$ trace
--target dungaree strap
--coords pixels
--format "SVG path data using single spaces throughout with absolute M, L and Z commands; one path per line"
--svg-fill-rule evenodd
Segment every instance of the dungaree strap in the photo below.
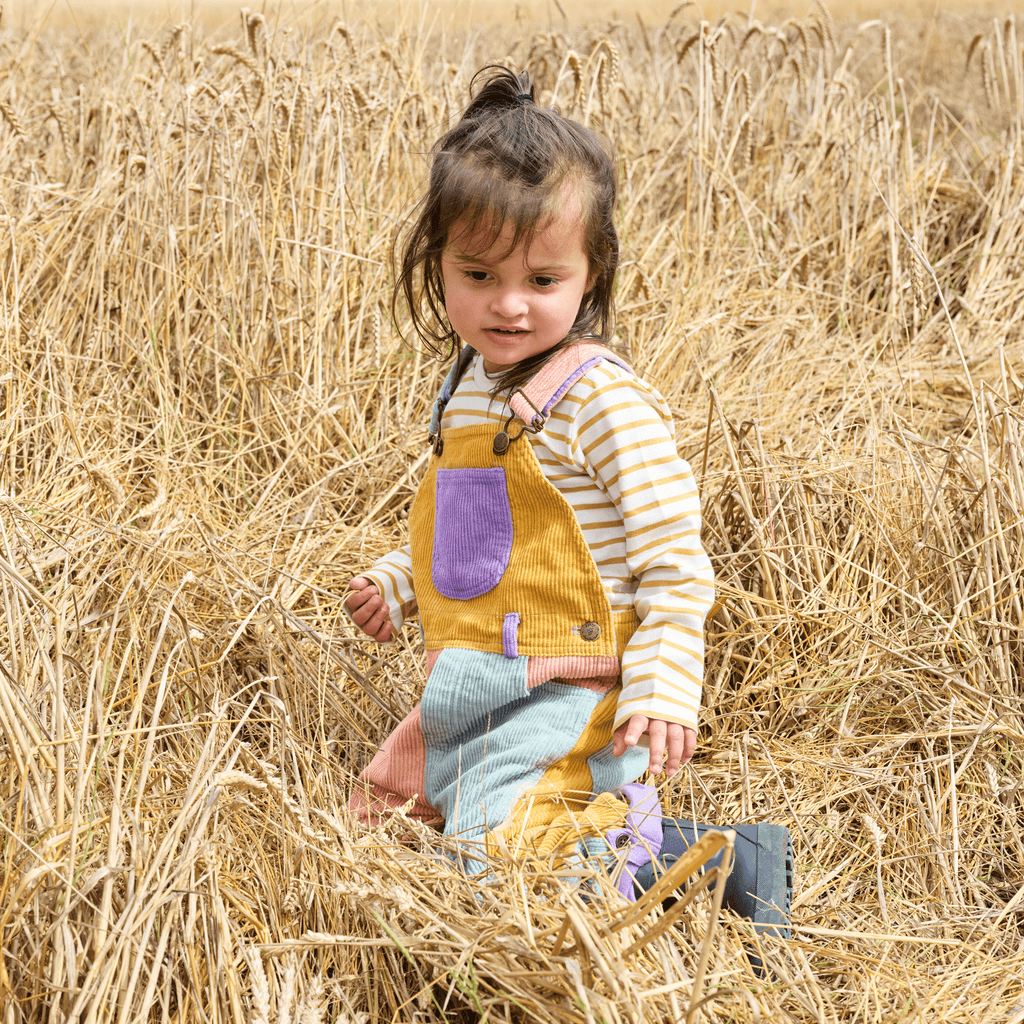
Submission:
M 598 342 L 576 342 L 561 350 L 524 386 L 514 390 L 509 401 L 510 410 L 533 432 L 542 429 L 551 411 L 577 381 L 591 368 L 603 360 L 610 360 L 632 374 L 631 368 L 608 348 Z M 466 344 L 447 375 L 432 409 L 428 438 L 432 444 L 439 434 L 441 419 L 445 409 L 473 357 L 477 354 L 476 350 Z
M 441 420 L 444 410 L 471 360 L 477 354 L 475 349 L 467 345 L 462 349 L 443 382 L 441 390 L 432 407 L 429 431 L 429 439 L 432 443 L 439 433 Z
M 594 342 L 579 342 L 562 349 L 524 386 L 513 391 L 509 401 L 509 407 L 528 428 L 534 431 L 542 429 L 551 411 L 570 389 L 590 368 L 607 359 L 632 372 L 629 366 L 602 344 Z

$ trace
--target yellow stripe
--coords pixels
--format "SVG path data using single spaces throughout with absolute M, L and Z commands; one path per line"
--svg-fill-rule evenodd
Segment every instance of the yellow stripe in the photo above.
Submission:
M 692 472 L 674 474 L 657 478 L 631 487 L 620 487 L 618 491 L 620 500 L 631 497 L 653 487 L 664 486 L 672 486 L 677 487 L 686 492 L 694 492 Z M 621 474 L 622 478 L 627 478 L 633 470 Z M 646 463 L 636 469 L 644 469 L 648 464 Z M 684 495 L 680 495 L 676 500 L 684 500 Z
M 703 550 L 702 546 L 698 542 L 697 547 L 687 548 L 675 543 L 670 550 L 677 553 L 685 553 L 687 557 L 698 557 Z M 646 526 L 641 525 L 625 531 L 626 537 L 642 536 L 652 531 L 652 526 L 649 521 Z M 682 538 L 699 538 L 700 530 L 695 528 L 678 531 L 674 531 L 674 536 Z M 690 517 L 680 516 L 660 519 L 657 525 L 668 524 L 684 521 Z M 664 536 L 652 540 L 649 544 L 634 548 L 636 553 L 641 553 L 653 544 L 664 541 Z M 626 521 L 633 522 L 634 516 L 642 513 L 630 513 Z
M 665 636 L 659 636 L 646 643 L 637 640 L 637 636 L 644 630 L 641 625 L 630 644 L 630 652 L 634 654 L 641 651 L 647 651 L 652 649 L 671 648 L 693 657 L 693 647 L 674 643 Z M 673 624 L 672 633 L 681 633 L 696 639 L 703 639 L 703 631 L 691 629 L 679 624 Z
M 683 709 L 693 712 L 699 711 L 699 697 L 692 701 L 674 699 L 662 694 L 658 694 L 659 701 L 663 702 L 666 706 L 665 710 L 675 710 L 677 714 Z M 635 709 L 637 705 L 651 698 L 646 697 L 628 700 L 620 698 L 619 702 L 618 715 L 638 713 Z M 656 717 L 662 717 L 661 707 Z
M 699 710 L 699 702 L 680 700 L 674 699 L 665 694 L 659 693 L 657 696 L 660 701 L 671 707 L 680 708 L 685 708 L 694 711 Z M 645 695 L 645 696 L 633 699 L 620 698 L 619 703 L 619 713 L 620 717 L 629 708 L 649 699 L 651 695 Z M 660 713 L 657 717 L 662 717 Z
M 631 397 L 614 405 L 605 407 L 579 425 L 579 433 L 585 434 L 592 429 L 594 424 L 610 415 L 620 412 L 631 412 L 636 409 L 639 404 L 635 398 Z M 638 428 L 650 424 L 660 424 L 665 421 L 655 410 L 643 402 L 643 407 L 649 410 L 649 415 L 642 418 L 637 415 L 630 420 Z M 592 443 L 592 447 L 601 445 L 614 435 L 615 430 L 608 430 Z
M 694 716 L 686 717 L 678 717 L 666 714 L 659 714 L 655 719 L 681 725 L 688 728 L 696 728 L 696 719 Z M 629 714 L 623 714 L 621 707 L 615 725 L 615 729 L 617 729 L 627 722 L 631 715 Z
M 648 459 L 640 466 L 631 467 L 620 474 L 616 474 L 603 481 L 610 491 L 615 489 L 620 476 L 627 479 L 634 473 L 641 469 L 660 466 L 673 462 L 679 457 L 673 453 L 659 459 Z M 616 453 L 614 453 L 594 466 L 595 471 L 599 471 L 616 457 Z M 619 450 L 626 451 L 643 450 L 644 446 L 643 441 Z
M 679 614 L 681 610 L 678 605 L 670 605 L 652 604 L 648 606 L 648 612 L 657 612 L 669 615 L 675 615 Z M 678 596 L 680 601 L 688 605 L 694 606 L 698 609 L 705 604 L 709 605 L 713 602 L 710 598 L 706 601 L 689 594 L 680 594 Z M 707 587 L 712 593 L 713 598 L 713 587 Z
M 687 680 L 695 691 L 699 692 L 703 685 L 702 676 L 696 676 L 674 661 L 655 659 L 647 659 L 643 664 L 650 664 L 655 663 L 664 664 L 672 669 L 674 674 L 678 674 Z M 652 671 L 632 673 L 627 690 L 632 691 L 637 688 L 645 688 L 641 685 L 651 681 L 664 683 L 664 675 Z M 650 689 L 659 691 L 663 688 L 656 685 Z

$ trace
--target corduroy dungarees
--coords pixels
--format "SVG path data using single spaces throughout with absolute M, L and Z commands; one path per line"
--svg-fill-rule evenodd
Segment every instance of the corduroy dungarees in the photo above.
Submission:
M 444 825 L 445 834 L 519 853 L 571 855 L 580 838 L 598 837 L 622 821 L 624 802 L 611 792 L 641 776 L 649 758 L 639 747 L 618 758 L 612 757 L 612 730 L 620 688 L 618 681 L 622 653 L 639 622 L 634 612 L 614 612 L 571 505 L 546 478 L 523 428 L 538 430 L 569 388 L 597 361 L 615 356 L 599 345 L 579 344 L 562 351 L 508 404 L 521 422 L 510 421 L 501 432 L 492 423 L 441 430 L 443 410 L 467 361 L 454 367 L 436 407 L 433 428 L 435 452 L 409 515 L 415 592 L 428 654 L 429 675 L 421 703 L 388 738 L 362 774 L 351 807 L 370 822 L 413 799 L 411 814 Z

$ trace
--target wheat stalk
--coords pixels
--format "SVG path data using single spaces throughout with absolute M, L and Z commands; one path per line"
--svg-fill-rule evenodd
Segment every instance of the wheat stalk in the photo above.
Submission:
M 259 67 L 265 67 L 269 58 L 267 26 L 264 16 L 260 13 L 249 15 L 246 9 L 243 9 L 243 20 L 245 36 L 250 50 L 256 60 Z
M 35 527 L 35 523 L 14 500 L 10 495 L 0 492 L 0 508 L 5 509 L 11 519 L 18 548 L 28 564 L 32 576 L 39 585 L 45 586 L 42 569 L 36 555 L 35 545 L 27 531 L 27 527 Z
M 4 100 L 0 100 L 0 113 L 10 126 L 15 136 L 20 139 L 24 140 L 27 138 L 23 123 L 19 119 L 12 106 Z
M 341 103 L 342 109 L 344 113 L 345 120 L 348 125 L 354 126 L 358 118 L 359 110 L 353 91 L 349 84 L 343 80 L 340 87 Z
M 824 0 L 814 0 L 819 10 L 821 27 L 823 32 L 825 48 L 828 56 L 835 56 L 838 52 L 838 42 L 834 20 Z
M 741 54 L 752 39 L 762 40 L 765 35 L 765 28 L 760 22 L 752 21 L 748 27 L 740 43 L 739 50 Z
M 703 33 L 699 31 L 687 37 L 678 47 L 676 51 L 676 60 L 677 64 L 681 64 L 686 55 L 692 47 L 700 41 Z
M 370 101 L 368 96 L 358 82 L 353 81 L 345 83 L 347 91 L 350 97 L 353 111 L 357 113 L 370 110 Z
M 618 50 L 608 37 L 604 36 L 597 42 L 591 56 L 598 55 L 596 77 L 600 108 L 603 117 L 607 119 L 614 116 L 616 89 L 620 74 L 620 56 Z
M 928 300 L 924 283 L 924 274 L 920 263 L 911 251 L 906 239 L 901 239 L 901 251 L 904 256 L 904 261 L 909 271 L 915 308 L 919 315 L 923 317 L 927 314 Z
M 570 103 L 570 111 L 579 109 L 583 103 L 584 91 L 583 66 L 580 56 L 573 50 L 569 50 L 565 60 L 573 75 L 573 94 Z
M 281 911 L 285 916 L 292 917 L 298 914 L 301 907 L 300 898 L 302 883 L 301 876 L 297 874 L 290 879 L 281 904 Z
M 981 78 L 986 102 L 990 108 L 998 107 L 998 96 L 992 52 L 990 43 L 986 40 L 981 50 Z
M 56 122 L 62 145 L 66 159 L 71 160 L 71 131 L 67 111 L 63 104 L 58 102 L 54 102 L 49 104 L 47 109 Z
M 162 59 L 160 54 L 152 43 L 147 40 L 139 40 L 139 45 L 142 50 L 150 56 L 154 63 L 161 67 L 162 64 Z
M 243 51 L 232 45 L 226 44 L 219 44 L 211 47 L 210 52 L 216 55 L 224 55 L 232 57 L 233 59 L 242 64 L 249 70 L 255 74 L 260 70 L 254 58 L 250 54 Z
M 306 119 L 310 104 L 310 95 L 308 87 L 301 80 L 297 85 L 293 104 L 289 116 L 290 135 L 289 144 L 293 152 L 298 152 L 306 135 Z
M 186 27 L 185 23 L 180 23 L 172 28 L 160 48 L 157 59 L 159 64 L 163 67 L 169 53 L 178 49 L 182 35 Z
M 873 838 L 875 849 L 876 875 L 879 905 L 883 921 L 888 925 L 889 919 L 887 903 L 883 881 L 882 866 L 882 851 L 887 835 L 880 829 L 875 820 L 871 815 L 864 813 L 861 818 Z
M 271 1006 L 269 982 L 258 950 L 250 946 L 243 946 L 243 953 L 249 968 L 250 976 L 250 983 L 254 1005 L 253 1009 L 252 1024 L 271 1024 Z

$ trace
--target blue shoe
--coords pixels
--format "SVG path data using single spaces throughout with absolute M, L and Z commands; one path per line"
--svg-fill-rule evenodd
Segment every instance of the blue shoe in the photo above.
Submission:
M 635 868 L 632 873 L 637 889 L 643 891 L 650 889 L 661 875 L 695 842 L 710 830 L 724 831 L 728 829 L 736 833 L 733 866 L 724 884 L 723 904 L 738 916 L 749 919 L 757 933 L 776 935 L 787 939 L 792 936 L 789 924 L 793 887 L 793 854 L 790 830 L 785 826 L 770 824 L 749 824 L 724 827 L 698 824 L 686 819 L 664 819 L 660 853 L 653 859 Z M 719 852 L 705 865 L 709 868 L 720 865 L 723 854 Z
M 722 903 L 734 913 L 751 921 L 755 932 L 790 939 L 790 919 L 793 885 L 793 853 L 790 830 L 784 826 L 771 824 L 749 824 L 728 827 L 697 824 L 688 819 L 663 819 L 657 792 L 653 787 L 634 782 L 618 791 L 630 804 L 623 828 L 611 831 L 605 836 L 612 847 L 627 850 L 618 884 L 619 891 L 630 900 L 638 899 L 685 854 L 689 847 L 710 831 L 731 831 L 735 833 L 732 868 L 724 883 Z M 747 956 L 756 974 L 762 978 L 767 975 L 761 958 L 748 948 Z M 705 867 L 711 869 L 721 865 L 724 852 L 719 852 L 708 860 Z M 666 910 L 677 900 L 668 896 L 662 904 Z

